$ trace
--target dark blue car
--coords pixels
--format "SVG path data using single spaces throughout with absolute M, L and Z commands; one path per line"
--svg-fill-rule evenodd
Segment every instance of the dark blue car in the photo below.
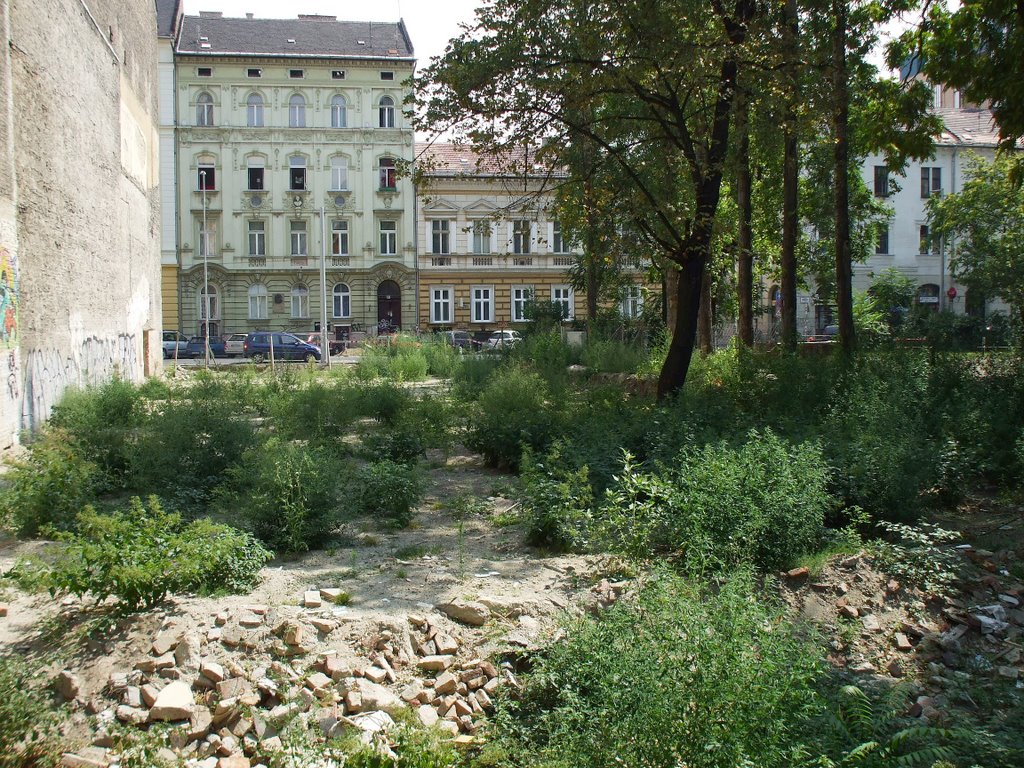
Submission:
M 270 359 L 271 341 L 273 344 L 273 354 L 275 360 L 291 360 L 320 361 L 321 357 L 320 349 L 307 343 L 291 333 L 262 331 L 250 333 L 243 344 L 243 355 L 255 362 L 262 362 Z
M 183 356 L 193 358 L 205 358 L 204 350 L 205 338 L 202 336 L 193 336 L 188 341 Z M 225 343 L 222 337 L 211 336 L 209 340 L 211 352 L 211 355 L 215 357 L 226 357 Z

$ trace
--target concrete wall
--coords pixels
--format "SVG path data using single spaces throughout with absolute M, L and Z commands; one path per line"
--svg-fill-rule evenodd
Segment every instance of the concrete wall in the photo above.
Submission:
M 0 1 L 0 24 L 6 24 L 10 46 L 4 46 L 0 79 L 0 130 L 10 133 L 16 182 L 10 194 L 0 187 L 0 247 L 12 268 L 7 278 L 4 343 L 11 351 L 6 362 L 8 382 L 0 407 L 0 445 L 15 440 L 15 427 L 36 428 L 68 387 L 102 383 L 117 375 L 136 381 L 160 365 L 160 284 L 157 106 L 157 42 L 154 4 L 91 0 L 87 6 L 79 0 Z M 5 198 L 16 204 L 13 236 L 4 209 Z

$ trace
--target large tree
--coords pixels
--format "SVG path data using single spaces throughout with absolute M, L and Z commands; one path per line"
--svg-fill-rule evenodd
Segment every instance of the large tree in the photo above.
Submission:
M 421 128 L 450 131 L 479 150 L 502 158 L 510 148 L 543 143 L 547 163 L 561 164 L 564 149 L 586 147 L 594 169 L 615 169 L 606 176 L 622 181 L 614 191 L 617 203 L 637 232 L 679 272 L 672 339 L 658 383 L 659 398 L 682 389 L 693 351 L 702 283 L 709 256 L 720 197 L 738 75 L 762 37 L 751 32 L 759 14 L 754 0 L 496 0 L 478 10 L 477 19 L 421 77 Z

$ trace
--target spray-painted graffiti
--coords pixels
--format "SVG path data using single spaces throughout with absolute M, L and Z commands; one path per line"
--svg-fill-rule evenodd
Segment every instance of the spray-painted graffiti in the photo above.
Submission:
M 142 377 L 135 334 L 122 334 L 116 337 L 102 339 L 94 337 L 85 340 L 75 354 L 69 355 L 57 349 L 33 349 L 24 356 L 24 395 L 22 403 L 22 427 L 28 429 L 35 429 L 47 418 L 65 390 L 71 387 L 97 386 L 117 377 L 135 381 Z
M 19 297 L 19 287 L 17 257 L 6 247 L 0 244 L 0 348 L 7 349 L 13 349 L 17 347 Z
M 8 396 L 12 401 L 16 401 L 20 394 L 19 381 L 19 374 L 17 362 L 17 352 L 11 351 L 8 357 L 8 376 L 7 380 Z

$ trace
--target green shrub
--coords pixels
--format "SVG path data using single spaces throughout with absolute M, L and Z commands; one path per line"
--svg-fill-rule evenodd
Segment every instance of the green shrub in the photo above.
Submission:
M 62 751 L 56 713 L 48 705 L 48 696 L 27 671 L 26 657 L 19 655 L 0 655 L 0 768 L 52 768 L 59 765 Z
M 604 545 L 640 558 L 659 553 L 681 556 L 691 565 L 729 566 L 746 563 L 769 569 L 783 567 L 821 542 L 825 518 L 835 503 L 827 492 L 828 472 L 819 446 L 810 443 L 791 446 L 770 431 L 751 431 L 738 449 L 722 443 L 682 451 L 671 466 L 652 472 L 639 471 L 628 454 L 618 484 L 610 488 L 597 514 L 596 534 Z
M 415 399 L 410 391 L 390 383 L 380 383 L 380 384 L 364 386 L 360 391 L 358 397 L 359 411 L 362 416 L 372 417 L 379 422 L 387 424 L 395 424 L 399 418 L 407 409 L 411 407 Z
M 338 466 L 331 454 L 321 449 L 271 439 L 264 444 L 247 452 L 240 463 L 230 470 L 230 484 L 218 494 L 224 508 L 237 516 L 240 525 L 251 529 L 259 539 L 278 552 L 301 552 L 317 546 L 336 526 L 340 518 L 337 487 Z
M 421 349 L 416 348 L 400 347 L 393 355 L 388 358 L 386 369 L 387 374 L 393 381 L 421 381 L 427 377 L 429 366 L 427 357 Z
M 594 500 L 586 466 L 573 470 L 566 467 L 562 458 L 565 446 L 557 442 L 542 460 L 535 460 L 529 450 L 524 454 L 522 478 L 522 511 L 526 522 L 528 543 L 563 551 L 584 547 L 588 520 Z
M 424 485 L 421 475 L 413 468 L 387 459 L 365 465 L 355 471 L 346 490 L 349 513 L 353 516 L 384 518 L 388 524 L 397 527 L 406 527 L 411 523 L 416 506 L 422 497 Z
M 568 377 L 567 367 L 576 360 L 577 353 L 563 340 L 559 330 L 530 334 L 512 349 L 512 357 L 522 365 L 530 368 L 540 374 L 551 386 L 558 387 L 564 385 Z
M 584 346 L 581 355 L 582 364 L 597 371 L 608 372 L 635 373 L 642 368 L 647 358 L 645 351 L 635 344 L 628 344 L 612 340 L 593 339 Z
M 185 525 L 179 515 L 165 512 L 156 497 L 150 496 L 147 507 L 138 497 L 133 497 L 128 508 L 103 515 L 88 506 L 77 517 L 77 532 L 58 534 L 60 549 L 52 565 L 42 571 L 41 581 L 53 594 L 67 592 L 81 596 L 91 595 L 98 603 L 113 595 L 119 602 L 119 609 L 125 612 L 149 607 L 161 601 L 169 592 L 212 592 L 225 589 L 244 590 L 254 586 L 260 569 L 271 555 L 249 535 L 229 527 L 202 520 Z
M 783 608 L 765 601 L 748 575 L 736 574 L 709 590 L 704 583 L 685 581 L 662 570 L 641 589 L 635 605 L 621 602 L 597 619 L 580 619 L 568 628 L 566 639 L 535 658 L 536 665 L 518 696 L 500 699 L 496 723 L 497 738 L 516 756 L 515 764 L 567 768 L 619 768 L 623 766 L 710 768 L 790 768 L 799 764 L 801 731 L 821 707 L 813 686 L 820 669 L 819 652 L 788 623 Z
M 460 356 L 458 350 L 450 344 L 439 340 L 425 342 L 421 348 L 427 360 L 429 374 L 435 377 L 451 379 L 460 364 Z
M 553 407 L 547 401 L 549 394 L 546 382 L 537 374 L 516 368 L 504 370 L 490 382 L 480 396 L 466 438 L 467 446 L 482 454 L 488 465 L 517 470 L 524 449 L 529 448 L 537 453 L 545 452 L 555 432 L 558 419 Z
M 453 377 L 453 394 L 459 399 L 466 402 L 476 401 L 502 365 L 501 357 L 466 357 L 456 371 Z
M 358 380 L 366 382 L 381 378 L 386 374 L 388 359 L 385 352 L 373 346 L 364 346 L 361 351 L 360 358 L 354 369 L 355 376 Z
M 95 499 L 102 473 L 97 465 L 86 458 L 82 449 L 63 430 L 47 428 L 30 444 L 28 458 L 9 461 L 10 470 L 3 476 L 4 487 L 0 495 L 0 523 L 12 526 L 21 536 L 36 536 L 44 527 L 66 530 L 73 527 L 76 515 L 87 504 Z
M 308 440 L 340 451 L 339 439 L 361 414 L 361 393 L 358 387 L 336 382 L 326 383 L 316 382 L 305 387 L 282 394 L 270 408 L 276 433 L 289 439 Z
M 962 558 L 951 544 L 961 538 L 959 534 L 928 523 L 909 525 L 882 521 L 877 524 L 892 540 L 879 540 L 872 545 L 880 565 L 889 574 L 898 578 L 903 582 L 937 594 L 951 596 L 962 569 Z

